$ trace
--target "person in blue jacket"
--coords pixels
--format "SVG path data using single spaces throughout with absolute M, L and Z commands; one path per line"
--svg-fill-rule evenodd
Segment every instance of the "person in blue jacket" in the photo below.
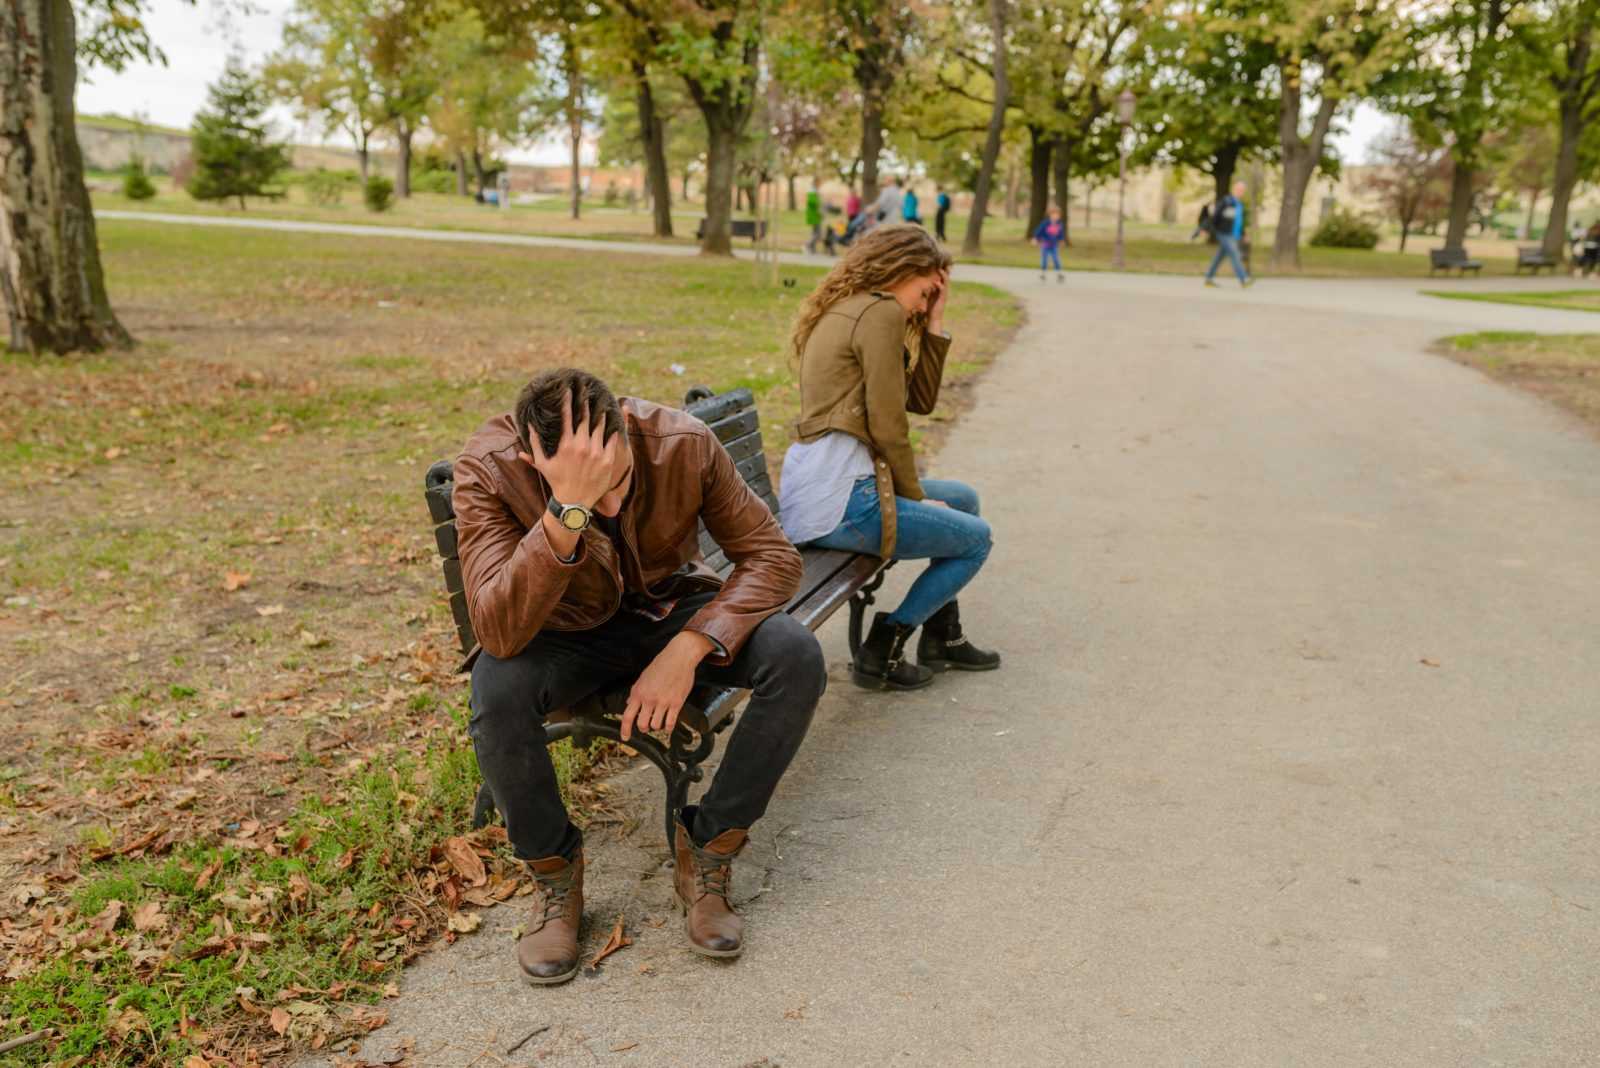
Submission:
M 1065 238 L 1065 225 L 1060 208 L 1053 205 L 1034 233 L 1033 237 L 1041 252 L 1041 282 L 1047 279 L 1046 269 L 1053 263 L 1058 283 L 1065 281 L 1058 249 Z
M 901 182 L 905 189 L 902 201 L 902 215 L 905 222 L 920 226 L 924 223 L 918 213 L 918 199 L 914 190 L 907 183 Z
M 1205 286 L 1216 287 L 1215 276 L 1224 258 L 1228 259 L 1242 287 L 1250 286 L 1253 280 L 1246 271 L 1240 256 L 1239 246 L 1244 234 L 1245 222 L 1245 210 L 1243 199 L 1246 189 L 1245 183 L 1237 182 L 1233 185 L 1231 194 L 1223 197 L 1218 201 L 1211 217 L 1212 232 L 1217 237 L 1218 247 L 1205 276 Z

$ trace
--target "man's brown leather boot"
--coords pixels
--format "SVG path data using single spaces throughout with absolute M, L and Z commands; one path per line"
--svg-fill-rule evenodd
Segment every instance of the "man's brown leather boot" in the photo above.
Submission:
M 722 958 L 737 957 L 742 951 L 742 919 L 733 909 L 729 900 L 733 859 L 743 848 L 747 840 L 747 831 L 735 829 L 725 831 L 703 847 L 694 844 L 682 817 L 676 822 L 675 847 L 675 893 L 680 909 L 685 913 L 685 929 L 692 950 L 704 956 Z M 692 809 L 686 807 L 683 814 L 692 820 Z
M 537 886 L 526 932 L 517 944 L 517 954 L 524 978 L 529 984 L 544 985 L 560 984 L 569 980 L 579 971 L 577 942 L 582 918 L 584 856 L 580 849 L 572 860 L 559 856 L 526 862 Z

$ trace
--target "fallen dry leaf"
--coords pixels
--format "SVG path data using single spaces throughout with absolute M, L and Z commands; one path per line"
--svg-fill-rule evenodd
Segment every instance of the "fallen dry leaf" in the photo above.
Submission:
M 234 592 L 247 586 L 253 578 L 252 574 L 248 573 L 227 571 L 224 577 L 224 589 L 229 592 Z
M 119 447 L 110 447 L 103 453 L 106 460 L 114 460 L 126 454 L 126 450 Z
M 1425 657 L 1420 659 L 1420 663 L 1424 666 L 1433 667 L 1440 667 L 1439 663 L 1431 659 Z
M 302 629 L 299 633 L 298 637 L 300 642 L 303 647 L 311 649 L 325 647 L 329 640 L 306 629 Z
M 264 617 L 269 617 L 278 615 L 283 613 L 285 609 L 282 604 L 275 604 L 271 605 L 257 606 L 255 610 L 258 615 Z
M 452 868 L 473 887 L 483 886 L 487 881 L 487 875 L 483 862 L 467 841 L 458 835 L 445 840 L 442 849 Z
M 195 890 L 202 890 L 209 884 L 211 880 L 222 868 L 222 860 L 218 859 L 203 869 L 197 877 L 195 883 Z
M 632 1042 L 613 1046 L 610 1048 L 610 1052 L 623 1052 L 638 1048 L 639 1042 Z
M 459 934 L 472 933 L 481 928 L 482 918 L 480 914 L 473 912 L 458 912 L 448 916 L 447 925 L 448 930 Z
M 269 1022 L 274 1032 L 283 1036 L 287 1031 L 291 1022 L 291 1015 L 284 1007 L 274 1007 L 271 1012 Z
M 609 956 L 627 946 L 633 944 L 633 940 L 624 934 L 624 918 L 619 915 L 606 943 L 590 961 L 590 968 L 596 967 Z
M 135 930 L 142 932 L 164 929 L 168 923 L 169 917 L 163 913 L 159 902 L 148 902 L 133 909 L 132 918 Z

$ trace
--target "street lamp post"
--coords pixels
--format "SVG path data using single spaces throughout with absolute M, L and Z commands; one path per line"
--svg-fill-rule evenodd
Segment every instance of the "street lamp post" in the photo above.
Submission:
M 1119 140 L 1119 189 L 1117 226 L 1113 258 L 1113 269 L 1121 270 L 1125 268 L 1124 241 L 1124 209 L 1126 185 L 1127 142 L 1137 98 L 1130 89 L 1125 88 L 1117 97 L 1117 112 L 1120 125 Z

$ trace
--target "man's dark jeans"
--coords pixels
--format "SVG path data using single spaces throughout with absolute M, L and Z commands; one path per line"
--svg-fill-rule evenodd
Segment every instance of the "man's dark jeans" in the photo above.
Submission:
M 668 619 L 658 622 L 623 610 L 601 627 L 584 632 L 542 632 L 515 657 L 502 660 L 481 652 L 473 668 L 470 732 L 482 774 L 506 823 L 509 840 L 520 858 L 530 860 L 573 853 L 582 843 L 563 806 L 543 731 L 543 717 L 602 689 L 633 680 L 714 594 L 704 593 L 681 599 Z M 816 638 L 795 618 L 780 612 L 761 623 L 730 666 L 701 665 L 696 679 L 716 685 L 751 689 L 752 697 L 734 727 L 712 785 L 701 800 L 690 835 L 702 846 L 727 829 L 747 829 L 763 815 L 771 795 L 801 744 L 826 683 L 825 663 Z

